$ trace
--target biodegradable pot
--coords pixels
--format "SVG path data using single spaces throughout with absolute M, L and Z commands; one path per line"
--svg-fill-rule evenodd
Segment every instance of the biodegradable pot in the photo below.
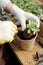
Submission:
M 15 39 L 16 41 L 23 50 L 32 50 L 32 49 L 34 46 L 35 40 L 37 36 L 37 33 L 34 38 L 28 40 L 24 39 L 21 39 L 24 37 L 20 38 L 18 33 L 15 37 Z M 21 33 L 20 35 L 22 36 Z

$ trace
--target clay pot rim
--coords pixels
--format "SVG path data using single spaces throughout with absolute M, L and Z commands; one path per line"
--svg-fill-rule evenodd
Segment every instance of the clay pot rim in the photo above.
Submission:
M 16 35 L 19 40 L 24 41 L 30 41 L 34 39 L 36 39 L 36 38 L 38 35 L 38 33 L 36 33 L 35 37 L 31 39 L 27 40 L 20 39 L 18 36 L 19 35 Z

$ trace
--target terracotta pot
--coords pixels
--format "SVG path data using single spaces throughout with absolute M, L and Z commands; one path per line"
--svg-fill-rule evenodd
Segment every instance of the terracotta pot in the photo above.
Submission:
M 35 37 L 29 40 L 26 40 L 20 39 L 18 35 L 15 36 L 15 40 L 23 50 L 32 50 L 32 49 L 34 46 L 35 40 L 38 34 L 36 34 Z
M 36 40 L 38 41 L 36 42 L 40 42 L 38 43 L 43 44 L 43 37 L 38 35 Z
M 38 34 L 41 36 L 43 35 L 43 22 L 41 20 L 40 25 L 40 30 Z
M 37 0 L 40 1 L 42 4 L 43 2 L 43 0 Z
M 43 0 L 35 0 L 35 2 L 39 5 L 43 5 Z
M 43 43 L 43 22 L 41 22 L 40 27 L 40 32 L 38 34 L 36 41 L 41 43 L 42 45 Z
M 38 35 L 36 41 L 43 45 L 43 37 Z

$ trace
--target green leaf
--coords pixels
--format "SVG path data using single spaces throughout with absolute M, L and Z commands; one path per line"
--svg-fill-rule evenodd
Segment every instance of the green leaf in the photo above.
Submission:
M 31 32 L 36 33 L 40 31 L 40 30 L 37 26 L 38 23 L 34 21 L 28 20 L 27 29 L 28 29 L 28 33 Z

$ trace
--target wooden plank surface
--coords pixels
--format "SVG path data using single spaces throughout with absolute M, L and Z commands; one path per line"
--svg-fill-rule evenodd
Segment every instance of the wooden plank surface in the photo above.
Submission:
M 43 48 L 42 48 L 37 44 L 39 43 L 35 43 L 34 46 L 34 48 L 30 51 L 25 51 L 20 48 L 18 44 L 14 42 L 15 43 L 11 43 L 10 45 L 12 49 L 16 55 L 19 60 L 20 60 L 23 65 L 34 65 L 38 62 L 34 60 L 34 56 L 36 52 L 42 53 L 43 55 Z M 43 59 L 43 58 L 38 59 L 41 60 Z

